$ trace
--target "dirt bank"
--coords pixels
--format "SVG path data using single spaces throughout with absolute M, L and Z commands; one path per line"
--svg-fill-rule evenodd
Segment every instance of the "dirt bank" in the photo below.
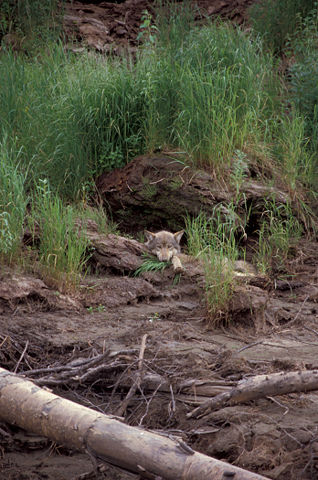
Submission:
M 92 381 L 82 384 L 62 382 L 53 387 L 56 393 L 107 413 L 116 413 L 133 381 L 142 337 L 147 334 L 145 364 L 148 381 L 136 393 L 124 413 L 127 423 L 181 436 L 192 448 L 275 479 L 313 479 L 317 474 L 317 457 L 318 395 L 314 393 L 300 393 L 262 399 L 243 405 L 221 408 L 204 420 L 187 419 L 186 414 L 208 397 L 234 385 L 238 380 L 262 373 L 318 368 L 317 296 L 318 274 L 317 268 L 318 252 L 316 243 L 304 242 L 289 266 L 293 276 L 273 282 L 260 276 L 237 281 L 226 322 L 217 327 L 211 325 L 206 315 L 202 272 L 198 264 L 184 256 L 186 271 L 175 284 L 172 266 L 161 273 L 147 273 L 137 278 L 129 272 L 99 264 L 95 274 L 83 279 L 79 292 L 74 296 L 62 295 L 46 286 L 42 280 L 8 271 L 2 275 L 0 286 L 0 303 L 2 311 L 0 316 L 1 366 L 21 373 L 36 368 L 70 364 L 74 359 L 90 357 L 109 349 L 116 357 L 116 366 Z M 1 425 L 2 478 L 18 479 L 95 478 L 81 475 L 92 470 L 89 458 L 69 451 L 42 438 L 32 436 L 16 428 Z M 111 469 L 104 472 L 104 478 L 131 478 L 131 476 Z M 131 239 L 134 249 L 139 244 Z M 131 240 L 124 239 L 125 248 Z

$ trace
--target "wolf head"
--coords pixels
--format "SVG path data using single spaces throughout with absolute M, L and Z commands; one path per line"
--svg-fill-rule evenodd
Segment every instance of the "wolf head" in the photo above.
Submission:
M 167 261 L 171 260 L 173 256 L 177 255 L 181 251 L 180 246 L 180 241 L 183 234 L 185 230 L 182 230 L 174 234 L 166 231 L 161 231 L 157 233 L 153 233 L 146 230 L 145 235 L 147 240 L 146 245 L 152 253 L 156 255 L 160 261 Z

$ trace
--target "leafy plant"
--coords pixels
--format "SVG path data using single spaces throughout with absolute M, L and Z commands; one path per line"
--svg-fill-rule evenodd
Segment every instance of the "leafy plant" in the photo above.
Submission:
M 97 313 L 101 313 L 106 311 L 106 309 L 104 305 L 100 304 L 98 306 L 92 307 L 94 306 L 87 307 L 87 312 L 90 314 Z
M 147 9 L 142 12 L 141 21 L 141 23 L 139 29 L 140 30 L 137 36 L 137 41 L 141 41 L 143 42 L 145 46 L 149 47 L 154 45 L 156 40 L 156 35 L 158 31 L 158 28 L 153 24 L 151 12 L 150 14 Z
M 147 320 L 151 323 L 156 322 L 161 320 L 160 316 L 158 312 L 156 312 L 154 313 L 147 318 Z

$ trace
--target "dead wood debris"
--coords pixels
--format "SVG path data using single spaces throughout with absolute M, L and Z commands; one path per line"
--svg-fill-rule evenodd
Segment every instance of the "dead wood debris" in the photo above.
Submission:
M 108 406 L 110 406 L 117 391 L 123 389 L 128 391 L 120 406 L 116 408 L 115 414 L 121 416 L 125 413 L 129 404 L 134 400 L 137 389 L 147 405 L 146 410 L 148 410 L 150 401 L 146 399 L 145 392 L 153 393 L 151 399 L 159 392 L 171 399 L 172 415 L 175 410 L 176 400 L 185 404 L 198 405 L 206 401 L 206 398 L 226 392 L 232 389 L 236 383 L 218 378 L 205 380 L 191 379 L 176 381 L 173 372 L 164 371 L 158 366 L 160 374 L 155 372 L 156 366 L 155 360 L 148 360 L 144 359 L 147 335 L 143 335 L 139 356 L 137 357 L 138 349 L 131 349 L 115 351 L 106 350 L 102 353 L 86 358 L 81 358 L 74 359 L 65 365 L 56 365 L 43 368 L 25 370 L 19 374 L 33 380 L 38 386 L 55 387 L 71 387 L 74 394 L 78 386 L 93 386 L 100 382 L 112 389 L 109 397 Z M 118 377 L 114 383 L 114 375 Z M 105 374 L 109 375 L 108 379 Z
M 114 352 L 107 350 L 104 352 L 91 358 L 81 358 L 73 360 L 66 365 L 59 365 L 50 367 L 31 370 L 22 372 L 22 375 L 33 379 L 34 383 L 40 386 L 46 386 L 73 385 L 93 382 L 100 377 L 102 373 L 109 372 L 119 368 L 127 367 L 127 361 L 122 360 L 123 356 L 127 357 L 135 353 L 137 349 L 128 349 Z M 113 361 L 111 360 L 115 357 L 118 357 Z
M 138 369 L 135 380 L 133 384 L 129 390 L 124 401 L 122 403 L 118 409 L 116 413 L 118 416 L 122 416 L 126 411 L 127 405 L 128 407 L 129 402 L 134 395 L 136 391 L 140 386 L 143 377 L 144 369 L 144 354 L 146 346 L 147 334 L 145 334 L 142 339 L 140 351 L 138 361 Z
M 137 473 L 143 478 L 153 478 L 157 476 L 171 480 L 178 478 L 186 478 L 190 480 L 206 479 L 206 475 L 218 478 L 225 478 L 225 472 L 231 471 L 231 476 L 241 480 L 261 480 L 266 478 L 259 475 L 225 463 L 194 451 L 182 442 L 172 440 L 152 432 L 129 426 L 110 417 L 57 396 L 46 390 L 35 387 L 34 383 L 0 368 L 0 404 L 1 420 L 37 434 L 44 435 L 54 441 L 75 449 L 88 452 L 95 458 L 119 467 L 129 472 Z
M 200 418 L 207 415 L 212 411 L 224 407 L 262 398 L 297 392 L 305 392 L 318 389 L 318 370 L 308 370 L 310 371 L 282 372 L 266 375 L 260 375 L 247 379 L 242 380 L 237 386 L 230 391 L 219 395 L 209 400 L 202 405 L 198 407 L 187 415 L 188 418 Z

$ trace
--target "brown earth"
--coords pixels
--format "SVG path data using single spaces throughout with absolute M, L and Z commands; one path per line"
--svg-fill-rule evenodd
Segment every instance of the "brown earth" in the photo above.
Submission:
M 102 53 L 112 53 L 119 54 L 128 49 L 134 53 L 138 45 L 137 36 L 140 30 L 141 18 L 145 9 L 155 18 L 154 2 L 145 0 L 127 0 L 123 2 L 113 3 L 104 1 L 84 2 L 75 1 L 66 3 L 64 15 L 64 31 L 69 41 L 75 40 Z M 204 21 L 204 18 L 210 18 L 219 17 L 230 20 L 238 24 L 246 23 L 248 17 L 247 12 L 248 7 L 255 1 L 251 0 L 199 0 L 191 3 L 199 8 L 196 15 L 196 21 Z M 73 44 L 70 48 L 76 51 L 81 51 L 82 47 L 74 48 Z
M 117 359 L 114 368 L 101 373 L 99 377 L 81 384 L 50 374 L 44 378 L 57 384 L 51 387 L 55 393 L 105 413 L 117 413 L 135 377 L 141 340 L 144 334 L 148 334 L 145 355 L 145 381 L 130 402 L 124 414 L 127 423 L 178 436 L 197 450 L 277 480 L 318 479 L 318 396 L 316 392 L 292 394 L 262 399 L 237 406 L 221 408 L 202 420 L 188 419 L 185 415 L 207 398 L 236 385 L 239 380 L 263 373 L 318 368 L 318 254 L 317 243 L 304 240 L 297 246 L 285 269 L 271 278 L 255 276 L 237 278 L 229 310 L 219 312 L 219 325 L 212 324 L 206 312 L 203 275 L 200 265 L 188 258 L 183 259 L 186 270 L 177 283 L 171 267 L 160 273 L 148 273 L 135 278 L 132 273 L 142 262 L 143 246 L 126 238 L 102 237 L 93 231 L 91 239 L 95 247 L 91 275 L 83 278 L 78 293 L 71 295 L 63 294 L 49 287 L 41 278 L 4 269 L 0 276 L 0 361 L 2 367 L 27 375 L 31 369 L 68 365 L 80 358 L 91 358 L 109 348 Z M 0 480 L 56 480 L 96 478 L 89 457 L 72 451 L 13 426 L 2 424 L 0 428 Z M 65 30 L 69 37 L 76 38 L 101 52 L 118 51 L 128 46 L 135 48 L 142 10 L 152 11 L 151 2 L 129 0 L 119 4 L 104 2 L 85 3 L 75 2 L 67 4 L 65 15 Z M 197 2 L 210 15 L 220 15 L 240 23 L 246 20 L 246 9 L 253 1 L 235 0 L 202 1 Z M 136 477 L 106 465 L 102 478 L 123 480 Z M 121 256 L 116 255 L 116 247 L 121 248 Z
M 305 242 L 298 246 L 295 257 L 289 261 L 290 277 L 272 280 L 259 276 L 237 277 L 229 309 L 218 327 L 210 323 L 206 313 L 202 266 L 188 256 L 181 257 L 186 270 L 176 284 L 172 266 L 160 273 L 145 273 L 135 278 L 131 274 L 142 261 L 143 246 L 136 241 L 114 236 L 104 237 L 91 229 L 92 243 L 97 247 L 92 262 L 96 261 L 95 274 L 83 278 L 78 295 L 62 295 L 46 286 L 42 280 L 8 271 L 3 272 L 0 283 L 0 316 L 1 366 L 20 373 L 46 366 L 69 365 L 76 359 L 92 357 L 108 348 L 117 358 L 116 368 L 83 384 L 66 381 L 51 386 L 56 393 L 106 413 L 117 413 L 136 373 L 138 354 L 142 337 L 147 334 L 145 357 L 145 381 L 131 400 L 124 416 L 127 423 L 180 436 L 194 449 L 275 479 L 315 479 L 318 474 L 318 395 L 314 392 L 266 398 L 238 406 L 221 408 L 202 420 L 188 419 L 185 415 L 207 398 L 233 386 L 241 379 L 263 373 L 318 368 L 318 302 L 317 243 Z M 2 453 L 0 479 L 63 479 L 95 478 L 93 474 L 79 475 L 93 470 L 89 458 L 7 425 L 1 425 Z M 126 474 L 107 467 L 103 478 L 133 478 Z M 107 256 L 111 248 L 115 249 L 115 238 L 124 263 Z M 49 374 L 43 384 L 56 383 L 59 377 Z

